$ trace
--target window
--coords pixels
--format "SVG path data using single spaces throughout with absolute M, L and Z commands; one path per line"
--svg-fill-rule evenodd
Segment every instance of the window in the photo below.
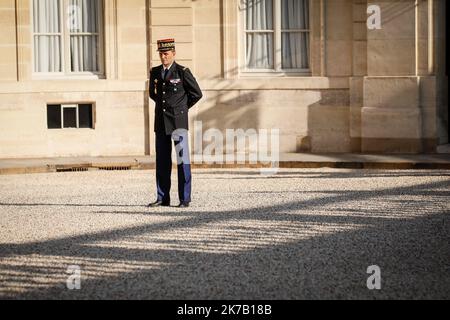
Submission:
M 63 128 L 77 128 L 77 107 L 75 106 L 63 106 Z
M 34 61 L 34 72 L 41 74 L 61 74 L 65 75 L 86 74 L 101 75 L 103 70 L 102 59 L 102 39 L 101 24 L 102 0 L 32 0 L 33 6 L 33 35 Z
M 48 105 L 47 108 L 47 119 L 48 129 L 57 129 L 62 128 L 61 113 L 61 106 L 59 105 Z
M 93 128 L 93 111 L 92 104 L 72 104 L 68 105 L 48 104 L 47 107 L 47 121 L 48 129 L 75 128 Z
M 244 13 L 245 47 L 245 71 L 282 72 L 308 72 L 310 67 L 310 41 L 309 0 L 245 0 Z
M 78 105 L 79 122 L 78 120 L 79 126 L 79 128 L 93 128 L 92 113 L 92 105 L 90 104 L 80 104 L 81 105 Z

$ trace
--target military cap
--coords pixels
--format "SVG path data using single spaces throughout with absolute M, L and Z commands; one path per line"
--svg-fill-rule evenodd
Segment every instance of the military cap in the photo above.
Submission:
M 175 50 L 175 40 L 173 39 L 163 39 L 161 40 L 157 40 L 158 51 L 164 51 Z

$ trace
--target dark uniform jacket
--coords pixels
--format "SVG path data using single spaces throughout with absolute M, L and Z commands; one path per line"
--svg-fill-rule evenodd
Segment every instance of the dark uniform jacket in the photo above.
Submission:
M 155 101 L 155 125 L 154 123 L 155 132 L 171 135 L 174 130 L 182 128 L 188 130 L 188 109 L 195 105 L 202 97 L 202 93 L 196 80 L 188 68 L 182 66 L 174 62 L 169 70 L 165 80 L 163 80 L 163 65 L 150 69 L 150 85 L 149 83 L 150 98 Z

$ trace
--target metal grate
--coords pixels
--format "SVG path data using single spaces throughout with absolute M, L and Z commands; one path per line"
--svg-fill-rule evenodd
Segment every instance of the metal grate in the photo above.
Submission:
M 107 166 L 105 167 L 98 167 L 99 170 L 111 171 L 126 170 L 131 170 L 131 166 Z
M 81 172 L 88 171 L 88 168 L 84 167 L 74 167 L 70 168 L 58 168 L 57 167 L 56 172 Z

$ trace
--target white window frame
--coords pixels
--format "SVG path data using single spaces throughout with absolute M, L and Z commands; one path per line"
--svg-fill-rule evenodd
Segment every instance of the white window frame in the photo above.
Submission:
M 60 5 L 60 21 L 61 25 L 59 34 L 61 38 L 61 52 L 62 72 L 36 72 L 34 54 L 35 56 L 34 41 L 36 35 L 47 35 L 44 33 L 35 33 L 34 31 L 33 0 L 29 0 L 30 4 L 31 28 L 31 37 L 32 41 L 31 45 L 32 61 L 32 79 L 38 80 L 55 79 L 105 79 L 104 37 L 104 0 L 99 0 L 99 8 L 98 25 L 97 27 L 98 33 L 89 33 L 89 35 L 97 35 L 99 39 L 98 57 L 99 71 L 95 72 L 71 72 L 70 43 L 70 38 L 71 34 L 67 25 L 68 17 L 68 8 L 70 4 L 70 0 L 59 0 L 62 5 Z M 80 33 L 77 35 L 83 35 L 86 33 Z
M 311 63 L 312 33 L 311 29 L 312 21 L 312 0 L 309 0 L 309 29 L 301 29 L 282 30 L 281 25 L 281 0 L 273 0 L 273 11 L 274 15 L 273 19 L 274 31 L 273 30 L 274 38 L 273 42 L 274 44 L 273 52 L 274 62 L 274 69 L 253 69 L 247 68 L 246 54 L 247 46 L 247 33 L 253 33 L 262 32 L 266 33 L 269 31 L 263 30 L 247 30 L 246 23 L 246 10 L 240 10 L 239 16 L 240 22 L 240 39 L 239 43 L 240 55 L 240 74 L 244 76 L 258 77 L 263 76 L 311 76 Z M 282 69 L 282 31 L 292 32 L 296 32 L 297 31 L 309 33 L 309 69 Z
M 79 129 L 79 115 L 78 104 L 61 104 L 61 122 L 62 128 L 60 129 Z M 71 127 L 67 128 L 64 126 L 64 109 L 72 109 L 75 108 L 76 112 L 76 126 L 75 128 Z

